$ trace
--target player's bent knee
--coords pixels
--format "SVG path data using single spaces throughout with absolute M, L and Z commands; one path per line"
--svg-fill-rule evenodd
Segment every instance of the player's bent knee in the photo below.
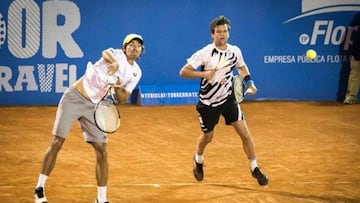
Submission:
M 213 135 L 213 131 L 209 133 L 204 133 L 204 139 L 206 143 L 210 143 L 212 141 Z
M 64 138 L 54 135 L 51 143 L 51 148 L 54 150 L 59 151 L 61 148 L 65 140 Z

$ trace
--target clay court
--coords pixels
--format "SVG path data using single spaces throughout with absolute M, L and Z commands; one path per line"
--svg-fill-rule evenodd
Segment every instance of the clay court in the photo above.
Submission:
M 205 156 L 205 177 L 203 182 L 199 183 L 192 177 L 192 157 L 195 150 L 196 139 L 200 133 L 195 106 L 168 106 L 146 107 L 127 105 L 122 107 L 122 125 L 119 131 L 109 137 L 108 149 L 109 153 L 110 173 L 108 188 L 108 197 L 110 202 L 268 202 L 360 202 L 360 105 L 345 105 L 335 102 L 288 102 L 248 101 L 241 105 L 246 115 L 248 124 L 255 140 L 259 164 L 269 177 L 270 181 L 268 186 L 262 187 L 250 175 L 248 163 L 242 148 L 241 142 L 231 127 L 225 126 L 222 118 L 216 128 L 213 142 L 208 146 Z M 0 202 L 33 202 L 33 192 L 38 176 L 41 161 L 45 150 L 50 141 L 50 134 L 56 110 L 55 106 L 38 106 L 36 107 L 0 107 L 0 162 Z M 90 145 L 84 142 L 78 124 L 74 123 L 72 130 L 59 155 L 56 166 L 47 182 L 46 193 L 50 203 L 76 202 L 83 203 L 91 203 L 96 197 L 94 153 Z

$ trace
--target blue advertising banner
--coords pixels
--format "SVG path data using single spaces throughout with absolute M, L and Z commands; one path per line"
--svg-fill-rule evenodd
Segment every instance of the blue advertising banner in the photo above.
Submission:
M 198 90 L 199 86 L 198 84 L 194 85 L 188 84 L 190 85 L 156 85 L 158 86 L 152 85 L 142 85 L 139 89 L 139 94 L 140 100 L 136 103 L 144 106 L 157 105 L 177 105 L 192 104 L 196 104 L 198 100 Z
M 360 11 L 360 2 L 356 0 L 298 0 L 291 3 L 283 0 L 263 1 L 226 0 L 220 3 L 214 0 L 184 0 L 178 1 L 156 0 L 152 1 L 128 0 L 87 1 L 83 0 L 0 0 L 0 105 L 56 105 L 63 92 L 84 73 L 88 61 L 95 62 L 101 55 L 101 51 L 110 47 L 119 48 L 124 37 L 130 33 L 140 33 L 144 38 L 145 52 L 138 62 L 144 73 L 136 92 L 141 100 L 141 105 L 158 105 L 187 104 L 196 102 L 195 90 L 199 83 L 199 79 L 185 79 L 179 77 L 179 70 L 194 52 L 211 42 L 209 23 L 217 16 L 224 15 L 231 20 L 231 26 L 229 43 L 239 46 L 258 88 L 258 94 L 245 98 L 252 100 L 270 99 L 275 100 L 342 100 L 345 94 L 349 69 L 347 52 L 351 43 L 351 34 L 359 28 L 349 26 L 352 17 Z M 314 60 L 306 59 L 305 52 L 309 49 L 315 49 L 318 55 Z

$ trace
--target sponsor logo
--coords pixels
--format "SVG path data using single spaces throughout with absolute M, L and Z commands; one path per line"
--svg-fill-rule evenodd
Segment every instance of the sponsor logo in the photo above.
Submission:
M 22 60 L 31 59 L 38 54 L 44 59 L 56 59 L 58 56 L 58 50 L 62 50 L 66 58 L 81 58 L 85 55 L 72 34 L 80 27 L 81 21 L 81 17 L 80 10 L 76 4 L 70 1 L 55 0 L 51 1 L 42 1 L 38 4 L 33 0 L 15 0 L 10 3 L 7 12 L 7 23 L 4 14 L 0 12 L 0 52 L 5 51 L 4 46 L 7 45 L 9 56 Z M 12 63 L 5 64 L 1 60 L 0 69 L 0 92 L 29 91 L 39 91 L 43 93 L 47 93 L 52 92 L 61 93 L 72 83 L 76 80 L 76 65 L 72 64 L 54 62 L 46 64 L 41 63 L 19 65 L 15 68 Z
M 321 0 L 322 1 L 316 0 L 302 0 L 301 14 L 285 21 L 284 24 L 305 17 L 319 14 L 336 12 L 353 11 L 360 11 L 360 2 L 357 0 L 325 0 L 327 1 Z
M 300 34 L 298 39 L 300 44 L 305 45 L 315 45 L 320 43 L 324 45 L 339 45 L 344 41 L 344 50 L 348 50 L 349 46 L 351 43 L 351 36 L 352 32 L 357 30 L 357 27 L 348 27 L 344 25 L 338 25 L 334 19 L 328 20 L 317 20 L 314 22 L 313 29 L 311 34 L 305 33 Z M 341 0 L 343 1 L 335 0 L 318 1 L 310 0 L 302 0 L 301 10 L 301 14 L 287 20 L 283 24 L 291 22 L 295 20 L 314 15 L 336 12 L 349 12 L 360 11 L 360 2 L 353 0 Z
M 351 35 L 359 29 L 357 26 L 351 27 L 352 26 L 343 25 L 334 19 L 322 19 L 320 20 L 315 20 L 311 31 L 302 33 L 299 34 L 298 40 L 301 45 L 307 46 L 311 45 L 312 46 L 322 45 L 327 46 L 337 46 L 342 45 L 343 51 L 347 51 L 352 42 L 351 39 Z M 298 15 L 283 22 L 285 24 L 307 17 L 317 15 L 336 12 L 352 12 L 360 11 L 360 2 L 357 0 L 302 0 L 301 7 L 301 13 Z M 305 56 L 305 52 L 298 55 L 293 55 L 289 54 L 285 55 L 264 56 L 264 63 L 283 63 L 287 64 L 292 63 L 338 63 L 347 60 L 346 56 L 335 54 L 328 54 L 326 55 L 320 54 L 314 59 L 309 59 Z

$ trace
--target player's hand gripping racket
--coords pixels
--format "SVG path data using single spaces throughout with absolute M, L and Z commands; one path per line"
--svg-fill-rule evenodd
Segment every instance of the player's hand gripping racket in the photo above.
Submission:
M 239 103 L 243 101 L 245 95 L 254 95 L 257 91 L 257 90 L 253 82 L 254 81 L 251 82 L 246 86 L 243 80 L 240 75 L 235 75 L 232 82 L 232 87 L 235 98 L 238 104 Z
M 112 91 L 114 87 L 113 85 L 109 85 L 109 87 L 103 98 L 96 104 L 94 113 L 94 117 L 95 123 L 99 130 L 106 133 L 112 133 L 116 132 L 119 128 L 121 119 L 120 118 L 120 113 L 117 108 L 115 104 L 116 104 L 116 102 L 114 98 L 113 91 Z

